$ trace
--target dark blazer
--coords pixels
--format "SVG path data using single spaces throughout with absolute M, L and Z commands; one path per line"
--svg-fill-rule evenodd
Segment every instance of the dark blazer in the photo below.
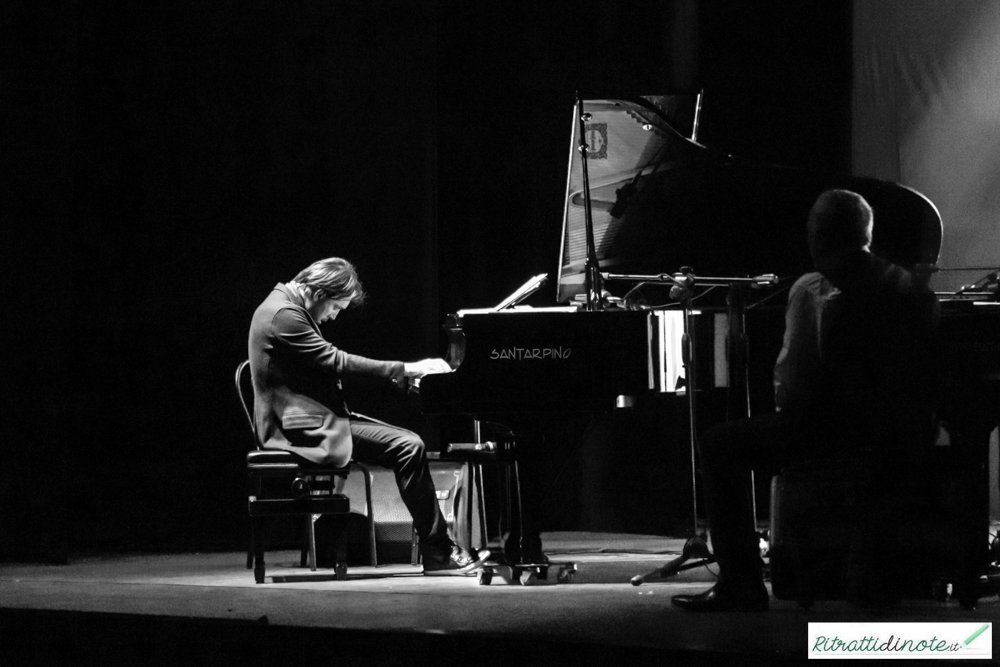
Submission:
M 400 382 L 404 374 L 402 362 L 373 360 L 344 352 L 324 339 L 317 324 L 305 309 L 299 296 L 280 283 L 256 310 L 251 321 L 248 349 L 254 394 L 254 403 L 257 437 L 263 448 L 291 451 L 315 463 L 343 466 L 350 461 L 353 446 L 349 422 L 349 412 L 343 398 L 341 379 L 360 375 L 380 377 Z
M 939 395 L 936 331 L 940 315 L 939 301 L 926 284 L 908 271 L 868 253 L 859 253 L 844 262 L 839 271 L 825 273 L 824 277 L 841 292 L 831 313 L 824 342 L 819 398 L 830 430 L 850 434 L 865 434 L 873 446 L 886 453 L 912 451 L 916 445 L 931 446 L 937 433 L 935 413 Z

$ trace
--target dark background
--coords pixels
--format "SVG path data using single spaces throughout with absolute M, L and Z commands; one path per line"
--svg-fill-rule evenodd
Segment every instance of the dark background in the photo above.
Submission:
M 248 319 L 270 288 L 321 256 L 346 256 L 357 264 L 371 301 L 326 330 L 335 343 L 358 355 L 405 360 L 444 353 L 439 325 L 448 311 L 494 304 L 533 274 L 556 270 L 574 92 L 659 93 L 705 89 L 700 141 L 745 158 L 847 172 L 850 155 L 850 2 L 563 2 L 286 2 L 248 2 L 36 3 L 3 3 L 1 45 L 3 278 L 2 457 L 0 468 L 0 557 L 56 561 L 82 550 L 242 548 L 245 534 L 242 458 L 248 435 L 232 389 L 232 371 L 245 354 Z M 670 531 L 686 510 L 642 489 L 678 486 L 690 475 L 684 447 L 660 447 L 650 431 L 678 441 L 675 405 L 657 414 L 648 430 L 639 418 L 619 425 L 602 455 L 608 470 L 631 471 L 632 531 Z M 358 393 L 351 407 L 421 430 L 433 445 L 440 423 L 422 418 L 414 404 L 376 390 Z M 553 528 L 594 528 L 581 515 L 595 463 L 560 476 Z M 569 467 L 574 445 L 551 456 Z

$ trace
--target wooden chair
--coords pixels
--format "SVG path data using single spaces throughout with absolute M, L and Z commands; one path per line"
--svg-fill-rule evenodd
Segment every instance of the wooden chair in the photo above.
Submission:
M 253 569 L 256 583 L 263 583 L 265 575 L 263 521 L 266 516 L 299 516 L 305 519 L 305 538 L 300 564 L 305 568 L 307 560 L 311 571 L 317 570 L 315 521 L 322 515 L 340 515 L 334 533 L 336 556 L 335 573 L 338 580 L 347 578 L 346 548 L 343 532 L 343 517 L 351 512 L 350 499 L 341 492 L 342 482 L 353 468 L 360 469 L 365 480 L 367 526 L 372 566 L 377 565 L 377 558 L 370 472 L 366 466 L 353 461 L 346 467 L 315 465 L 287 451 L 262 449 L 257 438 L 253 410 L 253 392 L 248 361 L 244 361 L 236 368 L 235 379 L 237 394 L 249 424 L 252 444 L 247 454 L 248 492 L 248 509 L 251 525 L 251 540 L 247 555 L 247 569 Z

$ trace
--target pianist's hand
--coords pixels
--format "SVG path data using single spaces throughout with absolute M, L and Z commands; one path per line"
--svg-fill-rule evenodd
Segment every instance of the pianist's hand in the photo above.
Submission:
M 451 372 L 451 368 L 447 362 L 443 359 L 437 358 L 431 358 L 415 362 L 404 363 L 404 372 L 407 377 L 418 378 L 428 374 Z

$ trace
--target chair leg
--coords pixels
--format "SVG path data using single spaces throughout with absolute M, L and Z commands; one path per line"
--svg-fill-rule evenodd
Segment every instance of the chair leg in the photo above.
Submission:
M 259 534 L 262 530 L 259 518 L 250 517 L 250 537 L 247 555 L 247 569 L 252 569 L 254 565 L 256 550 L 256 545 L 261 542 L 261 537 Z M 250 503 L 253 503 L 255 498 L 260 498 L 262 495 L 262 481 L 259 477 L 251 478 L 250 484 L 253 490 L 250 491 Z M 240 370 L 236 371 L 239 375 L 243 367 L 241 364 Z M 263 557 L 261 553 L 261 563 Z
M 342 581 L 347 579 L 347 556 L 346 533 L 346 516 L 335 516 L 335 525 L 334 534 L 336 549 L 336 555 L 335 572 L 337 581 Z
M 264 550 L 263 530 L 262 519 L 259 517 L 251 517 L 251 523 L 255 582 L 258 584 L 264 583 L 265 573 Z
M 319 515 L 309 515 L 306 517 L 308 524 L 307 528 L 308 532 L 309 558 L 309 566 L 311 571 L 315 571 L 317 568 L 317 555 L 315 531 L 315 521 Z
M 366 503 L 366 510 L 368 527 L 371 561 L 370 563 L 373 567 L 378 565 L 376 535 L 375 526 L 374 511 L 372 495 L 372 482 L 370 473 L 368 468 L 360 464 L 354 463 L 361 469 L 364 476 L 365 483 Z
M 303 527 L 303 531 L 301 535 L 300 546 L 300 559 L 299 566 L 303 568 L 307 567 L 308 563 L 308 557 L 310 548 L 309 533 L 309 517 L 305 517 L 306 522 Z
M 417 532 L 414 527 L 411 532 L 411 565 L 415 566 L 420 564 L 420 557 L 418 545 L 419 541 Z

